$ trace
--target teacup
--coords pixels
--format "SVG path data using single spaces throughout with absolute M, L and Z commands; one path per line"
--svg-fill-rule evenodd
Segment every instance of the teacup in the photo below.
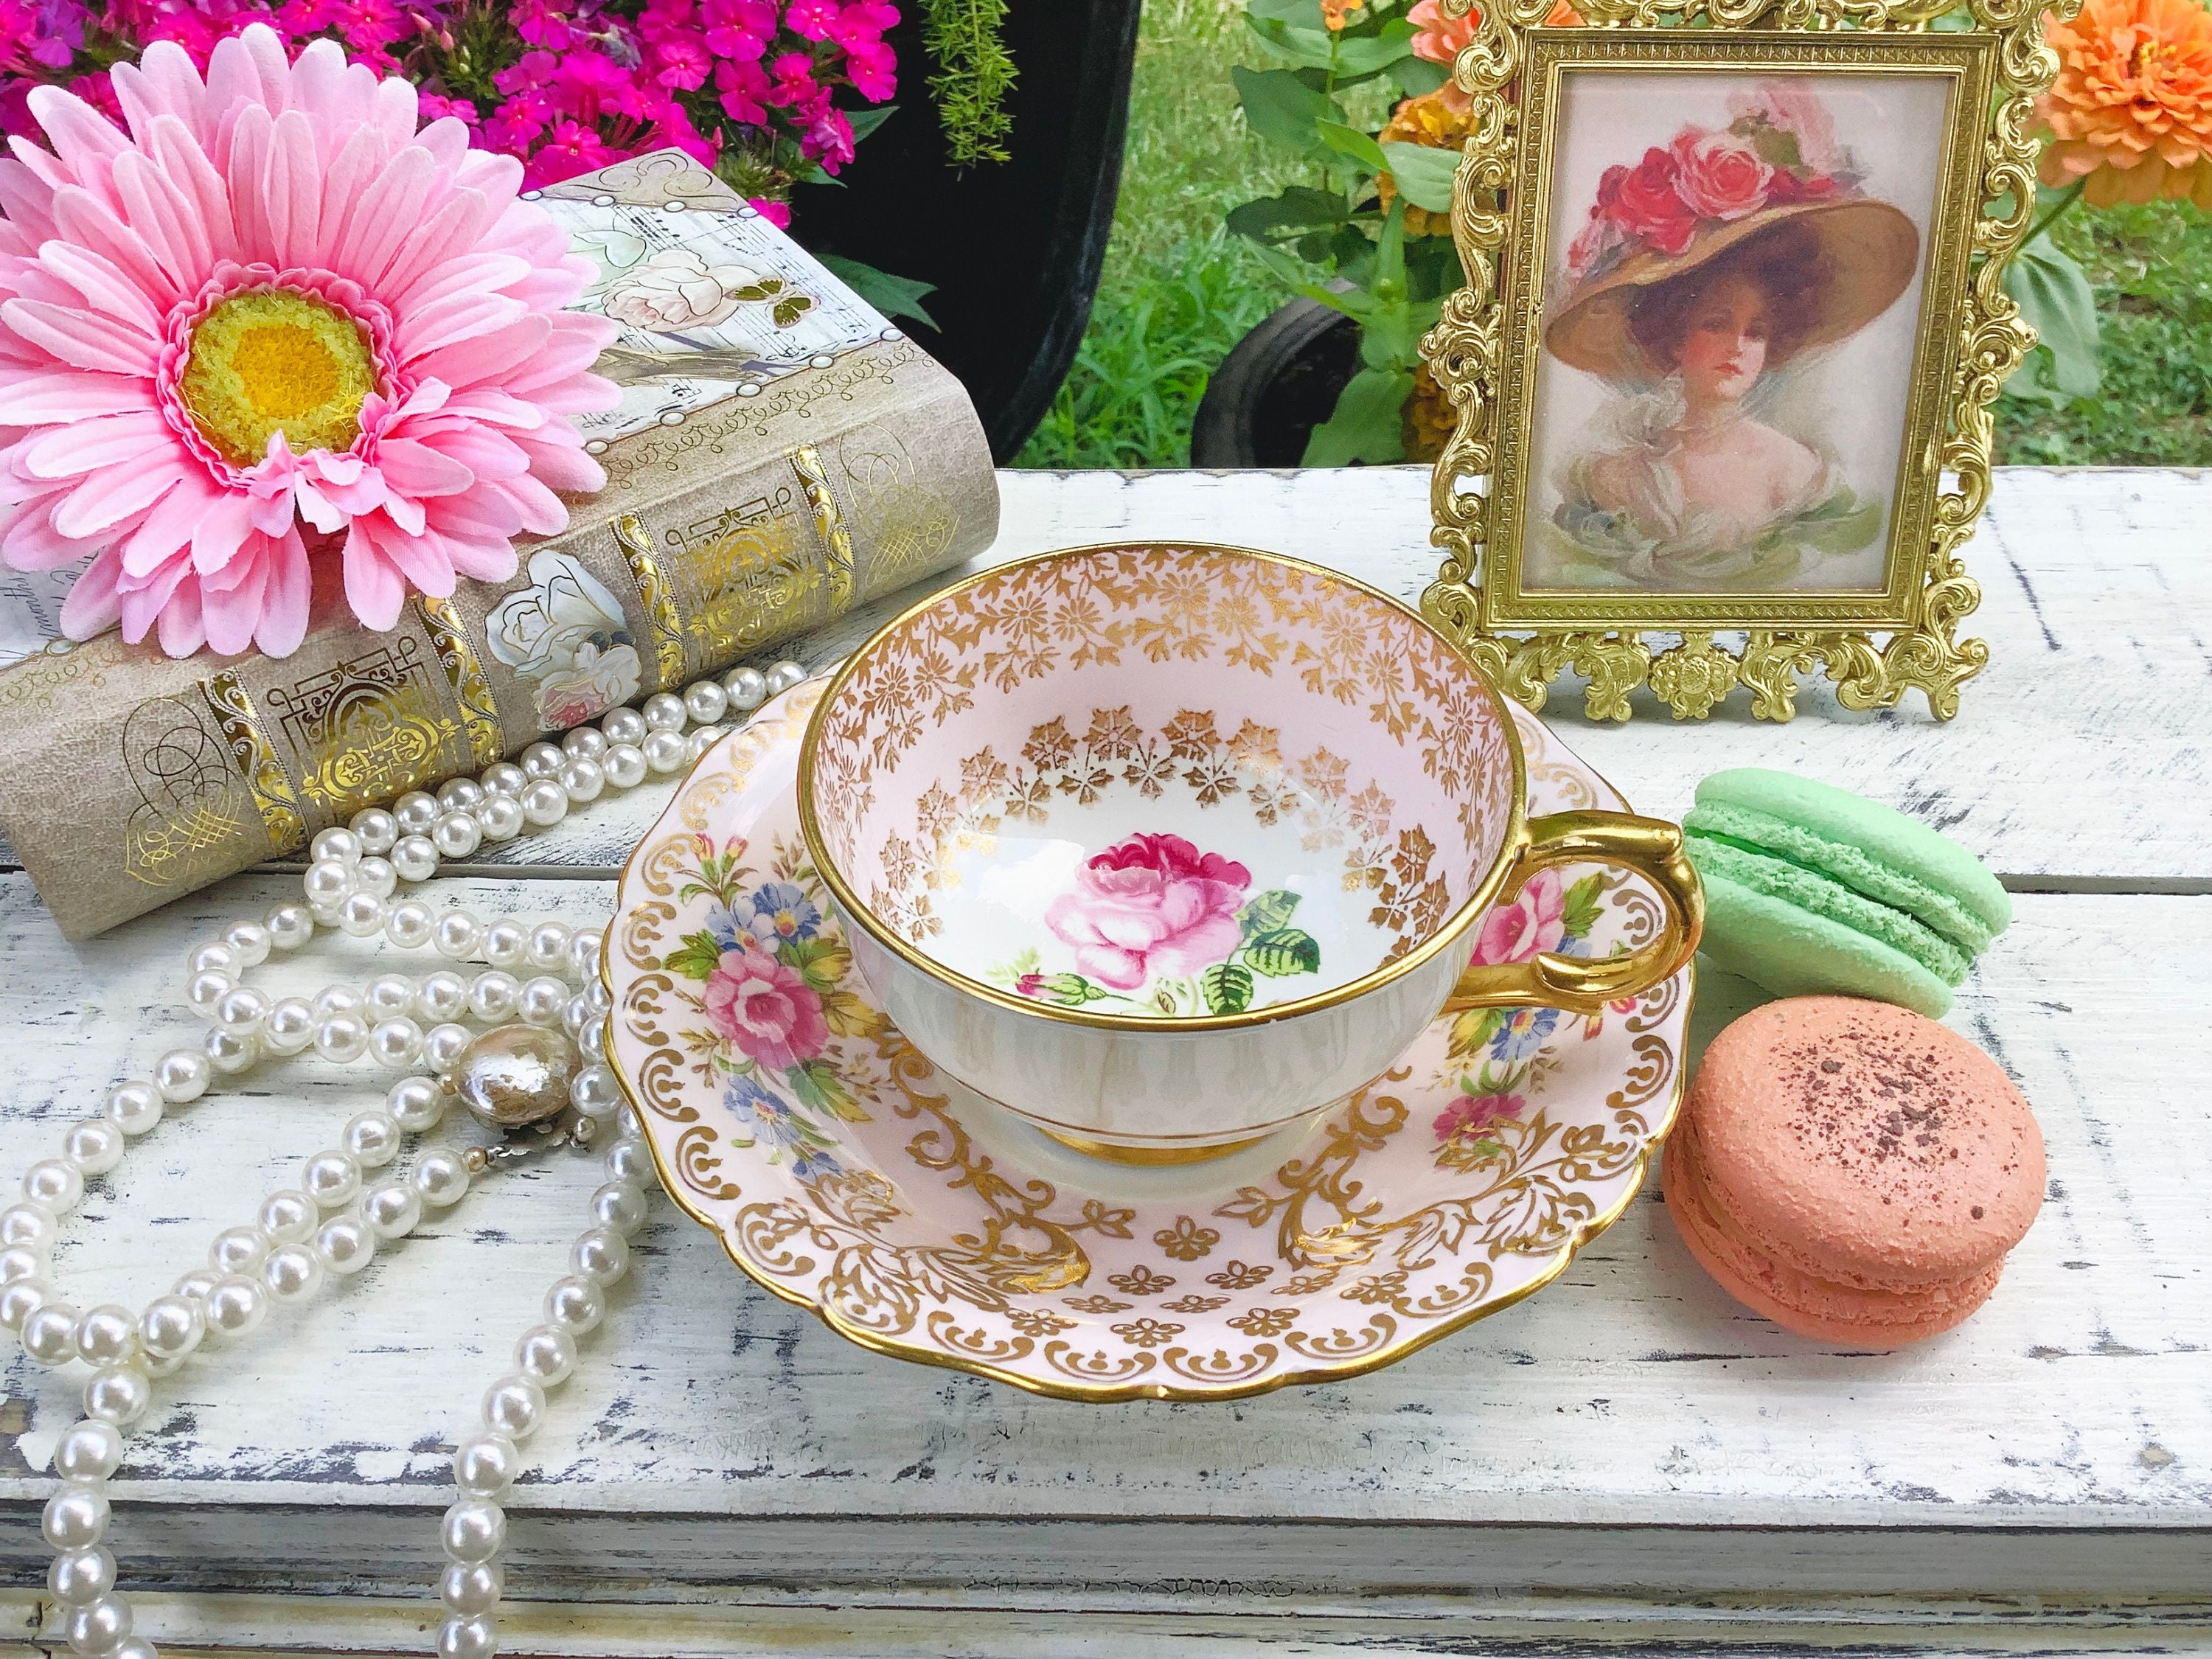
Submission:
M 1526 819 L 1522 749 L 1498 688 L 1427 622 L 1396 601 L 1347 577 L 1284 557 L 1220 546 L 1073 549 L 996 568 L 937 593 L 882 628 L 836 673 L 811 721 L 799 761 L 798 804 L 808 851 L 844 917 L 857 964 L 896 1025 L 942 1073 L 1078 1149 L 1138 1163 L 1217 1156 L 1324 1109 L 1380 1077 L 1444 1008 L 1540 1004 L 1586 1013 L 1651 987 L 1689 961 L 1702 925 L 1702 896 L 1674 824 L 1616 812 L 1578 811 Z M 1468 966 L 1472 930 L 1545 866 L 1595 860 L 1628 866 L 1651 884 L 1664 916 L 1637 949 L 1600 960 L 1547 954 L 1498 966 Z

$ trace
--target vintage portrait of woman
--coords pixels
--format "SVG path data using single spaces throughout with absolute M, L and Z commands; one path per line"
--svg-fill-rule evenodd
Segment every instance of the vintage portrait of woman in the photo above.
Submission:
M 1738 76 L 1709 119 L 1682 122 L 1672 139 L 1604 168 L 1585 215 L 1559 232 L 1572 234 L 1540 322 L 1543 354 L 1583 378 L 1582 417 L 1539 446 L 1545 498 L 1531 518 L 1528 562 L 1540 586 L 1746 593 L 1879 584 L 1880 553 L 1897 465 L 1894 434 L 1886 465 L 1869 463 L 1865 441 L 1845 442 L 1845 424 L 1890 419 L 1900 432 L 1907 358 L 1867 363 L 1857 392 L 1848 375 L 1811 382 L 1806 371 L 1831 363 L 1914 287 L 1923 246 L 1914 216 L 1875 195 L 1814 80 Z

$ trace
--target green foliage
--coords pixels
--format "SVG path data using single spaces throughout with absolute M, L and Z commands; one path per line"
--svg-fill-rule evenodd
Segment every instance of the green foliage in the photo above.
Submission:
M 1570 884 L 1563 896 L 1562 921 L 1565 934 L 1577 938 L 1586 937 L 1594 928 L 1603 910 L 1602 897 L 1607 878 L 1603 872 L 1594 872 Z
M 1209 1014 L 1240 1013 L 1249 1007 L 1255 982 L 1250 970 L 1231 961 L 1208 967 L 1201 975 L 1201 989 Z
M 2081 266 L 2049 234 L 2031 234 L 2006 267 L 2002 284 L 2039 335 L 2039 344 L 2005 385 L 2006 394 L 2062 407 L 2072 398 L 2094 397 L 2100 388 L 2101 345 L 2094 294 Z M 2069 191 L 2039 192 L 2055 198 L 2045 210 L 2051 216 L 2065 212 L 2081 191 L 2078 185 Z
M 1238 910 L 1237 918 L 1243 938 L 1249 941 L 1255 935 L 1276 931 L 1286 927 L 1302 897 L 1297 893 L 1285 890 L 1271 890 L 1255 896 Z
M 717 941 L 705 929 L 684 936 L 681 948 L 669 956 L 665 963 L 668 970 L 687 978 L 702 981 L 707 981 L 719 963 L 722 950 Z
M 2069 392 L 2049 376 L 2007 386 L 2008 394 L 1997 404 L 1997 459 L 2008 464 L 2212 465 L 2212 217 L 2185 202 L 2099 208 L 2076 207 L 2055 221 L 2046 236 L 2085 274 L 2094 301 L 2102 349 L 2100 389 L 2093 395 Z
M 1008 159 L 1006 143 L 1013 123 L 1006 102 L 1018 71 L 1001 40 L 1007 0 L 923 0 L 925 47 L 939 70 L 928 81 L 948 144 L 950 161 L 962 172 L 982 161 L 1003 162 Z
M 1241 961 L 1260 973 L 1274 978 L 1319 971 L 1321 951 L 1317 941 L 1301 930 L 1286 928 L 1260 933 L 1249 939 L 1237 953 Z
M 869 264 L 842 256 L 826 253 L 815 255 L 820 263 L 872 307 L 887 317 L 908 317 L 933 327 L 937 326 L 920 301 L 935 289 L 935 285 L 886 273 Z

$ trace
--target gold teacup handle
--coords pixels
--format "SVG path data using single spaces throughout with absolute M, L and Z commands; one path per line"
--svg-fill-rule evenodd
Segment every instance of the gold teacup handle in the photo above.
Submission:
M 1632 952 L 1601 959 L 1542 954 L 1520 963 L 1467 966 L 1442 1010 L 1446 1013 L 1492 1006 L 1540 1006 L 1581 1014 L 1597 1014 L 1610 1001 L 1637 995 L 1680 970 L 1695 951 L 1703 927 L 1704 903 L 1699 878 L 1684 854 L 1680 828 L 1672 822 L 1595 810 L 1559 812 L 1530 819 L 1525 828 L 1522 848 L 1496 903 L 1512 903 L 1530 878 L 1546 867 L 1566 863 L 1601 862 L 1624 866 L 1644 877 L 1657 892 L 1665 916 L 1658 935 Z

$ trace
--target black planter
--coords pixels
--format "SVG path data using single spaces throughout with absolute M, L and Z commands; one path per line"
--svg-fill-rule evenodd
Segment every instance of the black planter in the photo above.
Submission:
M 1359 368 L 1359 337 L 1357 324 L 1341 313 L 1301 297 L 1270 315 L 1234 347 L 1211 379 L 1194 418 L 1191 450 L 1192 465 L 1201 468 L 1294 467 L 1301 465 L 1310 433 L 1331 416 L 1340 393 Z
M 1140 0 L 1012 0 L 1006 19 L 1004 39 L 1017 69 L 1008 162 L 980 162 L 961 175 L 946 164 L 945 140 L 927 83 L 933 67 L 922 46 L 919 7 L 909 4 L 889 36 L 901 68 L 896 112 L 861 145 L 843 186 L 802 188 L 794 202 L 794 233 L 804 245 L 938 286 L 922 302 L 939 328 L 911 325 L 915 338 L 961 379 L 975 403 L 996 459 L 1006 461 L 1036 427 L 1073 362 L 1090 313 L 1118 190 Z

